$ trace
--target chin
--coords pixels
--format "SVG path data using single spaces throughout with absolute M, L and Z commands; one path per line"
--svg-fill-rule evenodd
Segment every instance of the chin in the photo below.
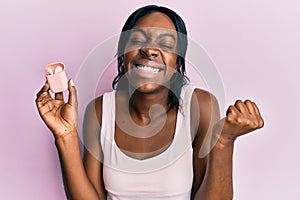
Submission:
M 136 91 L 141 93 L 150 94 L 151 94 L 159 92 L 162 90 L 166 89 L 167 88 L 166 86 L 154 83 L 147 83 L 145 84 L 135 84 L 134 88 L 136 88 L 135 92 Z
M 159 76 L 149 77 L 146 78 L 141 76 L 133 71 L 134 72 L 129 72 L 127 75 L 128 81 L 131 87 L 141 92 L 150 93 L 161 90 L 163 88 L 168 88 L 169 86 L 170 77 L 165 76 L 162 74 L 157 75 Z

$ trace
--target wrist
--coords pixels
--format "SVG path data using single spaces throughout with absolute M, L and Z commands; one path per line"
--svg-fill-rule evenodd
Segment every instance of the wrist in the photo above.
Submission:
M 221 135 L 217 140 L 216 144 L 215 142 L 215 147 L 221 150 L 228 148 L 233 148 L 235 140 L 236 139 L 223 138 Z
M 56 136 L 55 137 L 55 145 L 57 146 L 64 145 L 73 144 L 78 142 L 78 135 L 76 130 L 73 131 L 67 134 Z

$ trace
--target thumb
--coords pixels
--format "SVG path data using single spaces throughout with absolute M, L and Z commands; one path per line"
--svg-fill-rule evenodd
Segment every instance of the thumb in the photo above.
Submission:
M 77 108 L 78 106 L 77 97 L 77 93 L 76 89 L 74 85 L 74 83 L 72 79 L 71 78 L 68 82 L 68 92 L 69 90 L 68 104 L 69 104 L 73 107 Z

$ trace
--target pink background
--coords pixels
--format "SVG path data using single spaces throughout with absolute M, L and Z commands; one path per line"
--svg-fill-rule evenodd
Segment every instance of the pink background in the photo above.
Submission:
M 132 11 L 145 4 L 156 4 L 168 6 L 178 12 L 186 22 L 190 37 L 205 48 L 221 73 L 226 93 L 226 106 L 230 105 L 238 98 L 244 99 L 249 98 L 257 102 L 266 121 L 265 128 L 238 139 L 235 146 L 234 171 L 235 199 L 249 200 L 258 199 L 299 199 L 300 160 L 298 154 L 299 130 L 300 86 L 298 76 L 300 64 L 299 54 L 300 50 L 300 3 L 296 0 L 277 1 L 267 0 L 222 1 L 218 0 L 206 1 L 194 1 L 190 0 L 180 1 L 168 0 L 144 1 L 140 0 L 122 1 L 113 0 L 107 1 L 73 1 L 69 0 L 35 1 L 12 0 L 0 2 L 0 24 L 1 28 L 0 41 L 1 71 L 0 87 L 1 99 L 0 130 L 1 134 L 0 155 L 0 199 L 60 200 L 65 199 L 57 154 L 52 136 L 39 117 L 34 103 L 35 95 L 44 82 L 44 65 L 60 60 L 66 63 L 68 76 L 75 78 L 81 64 L 94 47 L 119 31 L 125 20 Z

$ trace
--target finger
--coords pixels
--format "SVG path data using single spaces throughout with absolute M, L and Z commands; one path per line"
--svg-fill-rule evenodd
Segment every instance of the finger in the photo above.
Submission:
M 259 127 L 263 127 L 264 125 L 264 121 L 261 115 L 257 105 L 253 102 L 252 102 L 254 110 L 255 110 L 255 113 L 259 121 Z
M 239 112 L 235 106 L 231 105 L 230 105 L 227 110 L 226 112 L 226 116 L 230 115 L 228 114 L 232 114 L 236 115 L 237 113 L 238 112 Z
M 249 100 L 247 100 L 243 103 L 247 106 L 246 107 L 250 114 L 256 114 L 256 113 L 253 102 Z
M 69 104 L 77 108 L 78 105 L 77 100 L 76 87 L 75 89 L 74 83 L 72 79 L 70 79 L 68 83 L 69 96 L 68 101 Z
M 46 111 L 52 110 L 53 106 L 54 105 L 50 102 L 53 100 L 51 97 L 45 97 L 41 98 L 37 101 L 36 102 L 37 107 L 40 114 L 42 114 Z
M 256 114 L 259 115 L 260 115 L 260 112 L 256 104 L 257 103 L 252 102 L 253 108 Z
M 63 93 L 64 92 L 58 92 L 60 93 L 55 93 L 55 99 L 58 100 L 64 100 Z
M 260 126 L 260 118 L 256 113 L 253 102 L 249 101 L 251 100 L 246 100 L 244 104 L 245 104 L 247 108 L 249 113 L 250 113 L 251 117 L 249 116 L 252 120 L 248 121 L 251 126 L 252 124 L 252 127 L 256 129 L 256 128 Z
M 247 107 L 245 105 L 241 100 L 237 100 L 234 105 L 240 113 L 247 113 L 248 111 Z
M 238 111 L 236 107 L 232 105 L 230 105 L 227 110 L 226 113 L 227 118 L 229 116 L 234 117 L 238 116 L 239 111 Z
M 42 97 L 40 96 L 45 96 L 49 95 L 50 97 L 49 91 L 50 87 L 48 83 L 45 83 L 45 84 L 40 90 L 37 94 L 37 96 L 36 94 L 37 98 Z

